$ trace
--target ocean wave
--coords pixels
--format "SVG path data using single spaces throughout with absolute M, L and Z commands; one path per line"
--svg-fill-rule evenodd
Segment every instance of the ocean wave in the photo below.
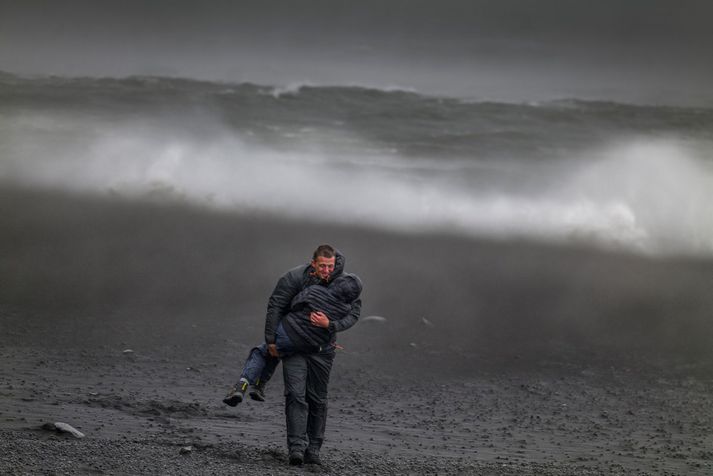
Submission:
M 0 179 L 44 187 L 55 187 L 124 195 L 186 200 L 219 208 L 261 211 L 305 218 L 319 209 L 325 220 L 411 230 L 446 230 L 453 233 L 537 239 L 556 242 L 581 241 L 650 253 L 713 254 L 713 222 L 707 207 L 713 200 L 712 144 L 713 112 L 696 109 L 666 108 L 570 101 L 533 105 L 494 103 L 467 104 L 457 99 L 424 96 L 413 92 L 297 84 L 283 91 L 262 85 L 200 82 L 173 78 L 25 78 L 4 74 L 0 76 Z M 307 183 L 325 188 L 324 194 L 303 193 Z
M 90 116 L 93 120 L 109 122 L 139 120 L 178 124 L 191 130 L 212 126 L 215 119 L 238 134 L 252 137 L 254 141 L 272 147 L 303 150 L 326 145 L 336 153 L 355 155 L 363 152 L 352 147 L 351 137 L 359 138 L 358 144 L 369 143 L 374 150 L 391 150 L 402 156 L 415 158 L 448 157 L 475 161 L 513 158 L 539 160 L 559 157 L 566 160 L 580 150 L 591 148 L 616 139 L 642 135 L 713 141 L 713 109 L 642 106 L 572 99 L 532 104 L 518 104 L 491 102 L 470 102 L 455 98 L 428 96 L 395 88 L 380 89 L 361 86 L 325 86 L 302 82 L 283 86 L 195 81 L 186 79 L 139 76 L 124 78 L 93 78 L 23 77 L 0 74 L 0 114 L 10 115 L 29 110 L 45 113 Z
M 295 95 L 305 90 L 330 92 L 339 91 L 345 95 L 371 93 L 393 94 L 399 97 L 409 96 L 426 100 L 447 101 L 455 105 L 476 106 L 489 106 L 498 105 L 517 108 L 569 109 L 573 110 L 608 111 L 625 108 L 646 110 L 677 111 L 694 111 L 705 114 L 713 111 L 711 107 L 687 107 L 666 105 L 616 102 L 607 100 L 580 99 L 567 97 L 553 100 L 516 102 L 424 94 L 413 88 L 394 84 L 378 85 L 367 83 L 333 84 L 324 84 L 306 80 L 277 85 L 257 84 L 249 82 L 212 81 L 168 76 L 134 75 L 119 77 L 65 76 L 35 74 L 31 75 L 21 75 L 0 70 L 0 87 L 20 86 L 29 88 L 54 86 L 59 88 L 68 87 L 96 88 L 117 91 L 122 89 L 127 92 L 139 89 L 168 90 L 190 92 L 219 92 L 262 94 L 278 98 L 284 95 Z

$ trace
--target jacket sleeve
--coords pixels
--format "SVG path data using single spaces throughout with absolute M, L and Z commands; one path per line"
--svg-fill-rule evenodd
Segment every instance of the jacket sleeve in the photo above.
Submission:
M 354 301 L 353 300 L 351 310 L 344 318 L 337 320 L 330 320 L 328 329 L 330 333 L 339 332 L 346 330 L 350 328 L 355 325 L 358 320 L 360 316 L 361 306 L 361 299 L 358 299 Z
M 300 282 L 292 276 L 290 272 L 281 277 L 277 284 L 268 301 L 265 328 L 265 343 L 270 344 L 275 343 L 275 334 L 278 326 L 282 318 L 289 312 L 291 301 L 300 290 Z

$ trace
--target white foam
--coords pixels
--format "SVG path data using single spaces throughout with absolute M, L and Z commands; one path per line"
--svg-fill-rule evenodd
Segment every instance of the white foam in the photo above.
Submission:
M 495 237 L 520 237 L 565 242 L 573 240 L 649 253 L 713 254 L 713 169 L 689 146 L 669 140 L 635 140 L 578 156 L 557 169 L 519 162 L 519 174 L 531 177 L 527 188 L 511 181 L 493 182 L 487 189 L 471 186 L 462 161 L 417 161 L 388 154 L 380 156 L 334 156 L 316 145 L 309 152 L 283 152 L 249 144 L 233 133 L 216 127 L 216 136 L 200 137 L 148 124 L 101 125 L 63 119 L 60 124 L 47 117 L 37 122 L 27 117 L 19 121 L 4 148 L 2 177 L 20 182 L 79 190 L 179 198 L 227 209 L 248 209 L 327 221 L 406 230 L 439 230 Z M 484 167 L 469 170 L 476 177 L 507 173 L 510 168 Z M 46 139 L 46 130 L 55 131 L 60 137 Z M 45 131 L 39 135 L 28 124 Z M 365 143 L 362 150 L 376 149 Z M 72 141 L 64 139 L 70 130 Z
M 641 240 L 651 252 L 674 252 L 713 253 L 713 215 L 710 211 L 710 206 L 713 201 L 713 161 L 690 144 L 669 139 L 638 139 L 609 147 L 592 156 L 574 177 L 570 177 L 565 192 L 566 196 L 583 197 L 596 203 L 616 202 L 627 208 L 637 226 L 646 236 Z
M 302 88 L 306 87 L 313 86 L 312 82 L 304 80 L 306 81 L 299 81 L 291 82 L 281 86 L 276 86 L 268 90 L 267 93 L 277 99 L 285 95 L 295 95 L 300 93 Z

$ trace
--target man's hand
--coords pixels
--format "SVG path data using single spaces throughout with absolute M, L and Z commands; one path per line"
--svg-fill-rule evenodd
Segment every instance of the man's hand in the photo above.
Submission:
M 268 352 L 270 356 L 277 358 L 279 358 L 279 353 L 278 353 L 276 344 L 268 344 Z
M 327 316 L 323 312 L 319 311 L 320 312 L 310 312 L 310 321 L 312 325 L 323 328 L 327 328 L 329 325 L 329 320 Z

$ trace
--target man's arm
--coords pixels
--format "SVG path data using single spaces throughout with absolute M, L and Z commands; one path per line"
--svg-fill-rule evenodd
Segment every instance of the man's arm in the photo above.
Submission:
M 361 306 L 361 299 L 356 299 L 358 300 L 353 301 L 350 313 L 343 318 L 338 320 L 330 320 L 329 323 L 328 330 L 331 332 L 340 332 L 348 329 L 355 325 L 358 320 L 360 316 Z
M 291 302 L 295 295 L 299 292 L 300 284 L 288 272 L 280 278 L 268 301 L 265 328 L 265 342 L 269 345 L 275 343 L 275 334 L 280 321 L 289 309 Z

